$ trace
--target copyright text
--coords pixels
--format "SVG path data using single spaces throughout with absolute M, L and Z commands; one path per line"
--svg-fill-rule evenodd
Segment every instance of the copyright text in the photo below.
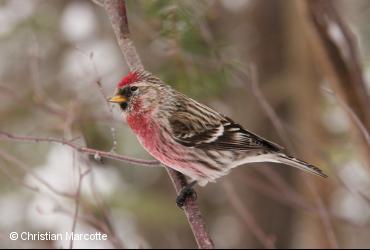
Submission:
M 42 232 L 35 232 L 37 233 L 31 232 L 23 232 L 19 233 L 15 232 L 11 232 L 9 235 L 10 240 L 36 241 L 54 241 L 65 240 L 72 241 L 70 240 L 77 241 L 103 241 L 108 240 L 108 238 L 107 234 L 101 233 L 101 232 L 89 233 L 80 233 L 68 232 L 64 233 Z

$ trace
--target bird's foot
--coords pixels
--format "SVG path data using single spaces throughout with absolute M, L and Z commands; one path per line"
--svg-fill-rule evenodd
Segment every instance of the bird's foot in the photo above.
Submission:
M 186 199 L 190 197 L 194 200 L 198 199 L 197 198 L 197 194 L 194 190 L 193 187 L 197 182 L 198 181 L 193 181 L 182 189 L 178 195 L 176 199 L 176 203 L 178 207 L 182 208 L 185 205 Z

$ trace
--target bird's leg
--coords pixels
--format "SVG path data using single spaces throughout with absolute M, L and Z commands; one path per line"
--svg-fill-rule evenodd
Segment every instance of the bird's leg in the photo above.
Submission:
M 197 181 L 192 181 L 192 182 L 185 186 L 179 193 L 176 199 L 176 203 L 178 207 L 182 208 L 184 206 L 185 202 L 188 197 L 192 197 L 195 200 L 197 197 L 197 195 L 193 188 L 194 185 L 197 184 Z

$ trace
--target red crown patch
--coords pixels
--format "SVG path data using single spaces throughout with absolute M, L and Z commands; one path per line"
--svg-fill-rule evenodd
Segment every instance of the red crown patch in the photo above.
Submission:
M 139 75 L 137 72 L 130 72 L 124 77 L 123 78 L 120 82 L 119 82 L 117 87 L 120 88 L 124 87 L 125 86 L 135 82 L 138 81 L 140 76 Z

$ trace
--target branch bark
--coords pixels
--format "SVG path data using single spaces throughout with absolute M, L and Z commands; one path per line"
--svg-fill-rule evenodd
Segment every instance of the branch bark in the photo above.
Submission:
M 105 9 L 107 13 L 110 20 L 120 48 L 125 58 L 129 68 L 131 71 L 138 70 L 143 70 L 144 68 L 140 58 L 133 43 L 130 38 L 130 34 L 129 29 L 126 9 L 125 0 L 114 0 L 116 1 L 109 0 L 105 0 L 104 3 Z
M 119 45 L 122 52 L 131 71 L 136 70 L 143 70 L 144 67 L 133 43 L 130 38 L 125 0 L 105 0 L 104 3 L 105 9 L 109 17 Z M 194 200 L 190 198 L 186 200 L 184 207 L 184 211 L 194 235 L 199 248 L 204 249 L 209 249 L 214 247 L 211 239 L 207 231 L 198 206 Z M 178 172 L 166 167 L 168 173 L 171 179 L 177 193 L 179 193 L 181 189 L 187 185 L 187 182 L 185 176 Z

